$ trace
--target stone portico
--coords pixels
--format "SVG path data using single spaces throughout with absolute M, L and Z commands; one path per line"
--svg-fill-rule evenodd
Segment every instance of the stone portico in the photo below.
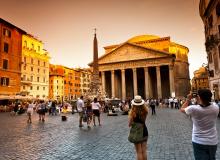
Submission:
M 133 98 L 135 94 L 141 95 L 144 99 L 151 98 L 166 98 L 171 96 L 175 96 L 179 97 L 187 95 L 190 89 L 189 79 L 188 58 L 187 54 L 189 49 L 181 45 L 171 42 L 169 37 L 161 38 L 154 36 L 145 35 L 143 36 L 138 36 L 131 39 L 122 44 L 105 47 L 106 53 L 98 59 L 100 78 L 102 84 L 102 88 L 104 92 L 106 92 L 107 96 L 111 98 L 119 98 L 124 100 L 128 98 Z M 175 44 L 175 48 L 179 47 L 180 49 L 178 51 L 172 50 Z M 181 51 L 185 51 L 184 53 Z

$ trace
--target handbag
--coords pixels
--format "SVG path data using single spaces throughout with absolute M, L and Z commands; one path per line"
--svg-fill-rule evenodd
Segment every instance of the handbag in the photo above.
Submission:
M 139 143 L 144 141 L 147 140 L 147 137 L 143 137 L 144 127 L 145 126 L 141 123 L 133 122 L 131 126 L 130 132 L 128 137 L 128 141 L 130 141 L 132 143 Z

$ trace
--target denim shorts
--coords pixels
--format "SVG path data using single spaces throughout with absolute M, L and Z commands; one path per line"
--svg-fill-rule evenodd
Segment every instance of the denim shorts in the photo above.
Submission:
M 192 141 L 193 147 L 195 160 L 216 160 L 215 155 L 216 155 L 217 145 L 204 145 L 193 142 Z

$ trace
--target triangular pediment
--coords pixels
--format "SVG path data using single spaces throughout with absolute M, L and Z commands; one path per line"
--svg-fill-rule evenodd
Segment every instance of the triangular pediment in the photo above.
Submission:
M 98 61 L 99 64 L 114 63 L 119 62 L 130 61 L 139 60 L 157 58 L 168 57 L 172 56 L 170 54 L 165 52 L 153 49 L 143 47 L 135 44 L 129 43 L 126 42 L 114 50 L 100 57 Z

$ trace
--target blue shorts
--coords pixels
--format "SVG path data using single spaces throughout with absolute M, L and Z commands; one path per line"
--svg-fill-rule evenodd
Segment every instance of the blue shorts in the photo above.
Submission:
M 195 160 L 216 160 L 215 155 L 216 155 L 217 145 L 204 145 L 193 142 L 192 141 L 193 147 Z

